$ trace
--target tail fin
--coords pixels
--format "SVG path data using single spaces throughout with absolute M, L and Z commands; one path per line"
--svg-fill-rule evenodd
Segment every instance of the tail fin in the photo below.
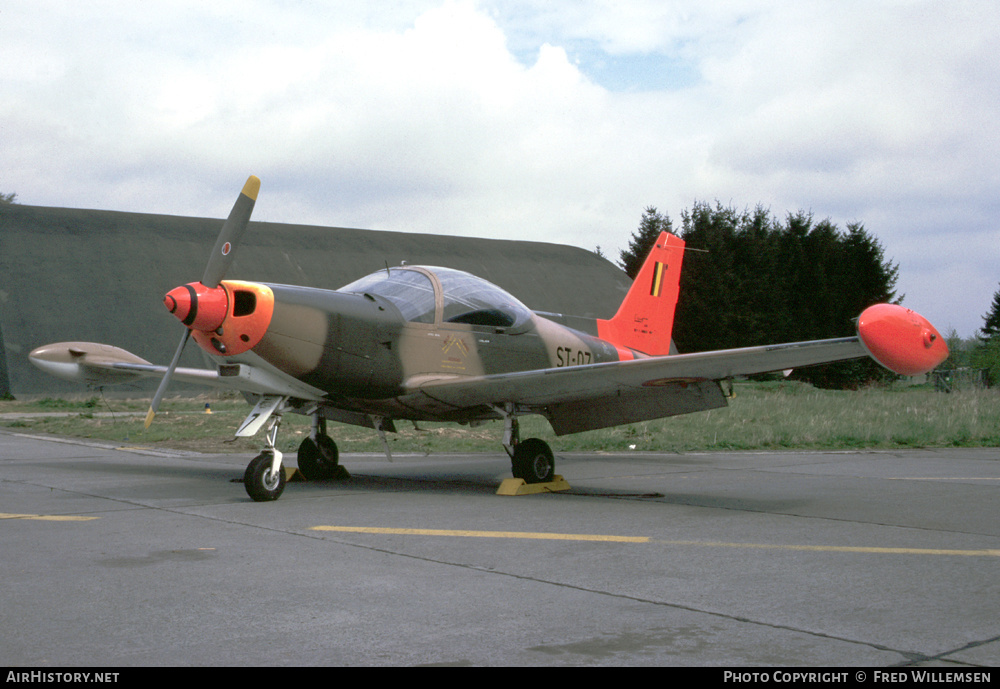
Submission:
M 621 347 L 626 347 L 650 355 L 665 355 L 670 353 L 672 328 L 679 291 L 679 283 L 685 242 L 673 234 L 662 232 L 648 255 L 618 311 L 611 320 L 597 320 L 599 337 Z

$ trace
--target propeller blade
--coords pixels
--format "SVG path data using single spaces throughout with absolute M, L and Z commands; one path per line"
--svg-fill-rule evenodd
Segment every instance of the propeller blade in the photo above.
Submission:
M 185 328 L 184 334 L 170 364 L 167 369 L 153 398 L 145 419 L 145 428 L 148 429 L 151 424 L 162 399 L 168 387 L 173 373 L 177 366 L 183 350 L 191 334 L 191 330 Z
M 219 234 L 201 281 L 202 286 L 214 291 L 222 280 L 234 257 L 235 246 L 246 230 L 260 189 L 260 179 L 251 175 L 246 182 Z M 145 420 L 145 429 L 150 426 L 156 413 L 192 331 L 187 328 L 153 398 Z M 193 290 L 191 303 L 185 308 L 190 310 L 191 321 L 182 319 L 185 324 L 199 327 L 194 315 L 197 308 L 197 301 Z M 167 298 L 172 301 L 173 306 L 164 301 L 172 312 L 177 309 L 177 298 L 170 293 Z M 185 288 L 192 291 L 192 283 Z
M 234 250 L 239 240 L 246 229 L 260 188 L 260 180 L 255 176 L 249 176 L 220 233 L 205 270 L 201 283 L 210 288 L 215 288 L 222 280 L 234 257 Z

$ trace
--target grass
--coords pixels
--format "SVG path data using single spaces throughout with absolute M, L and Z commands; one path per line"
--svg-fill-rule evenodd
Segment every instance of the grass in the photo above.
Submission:
M 934 447 L 1000 446 L 1000 394 L 991 390 L 973 390 L 944 394 L 922 387 L 895 387 L 848 391 L 818 390 L 802 382 L 777 381 L 738 383 L 728 408 L 628 425 L 556 438 L 544 418 L 524 417 L 521 427 L 522 437 L 541 437 L 559 451 L 660 451 L 677 452 L 794 449 L 877 449 Z M 262 444 L 261 433 L 257 438 L 226 443 L 250 409 L 240 397 L 211 397 L 166 400 L 149 431 L 142 430 L 148 400 L 46 399 L 31 401 L 0 401 L 0 426 L 32 433 L 62 435 L 214 453 L 232 452 L 255 453 Z M 494 422 L 473 428 L 452 424 L 396 422 L 398 433 L 388 435 L 394 453 L 495 452 L 500 448 L 502 423 Z M 331 423 L 330 431 L 343 452 L 382 452 L 382 446 L 375 433 L 368 429 Z M 310 418 L 289 413 L 284 419 L 279 437 L 279 450 L 293 451 L 310 430 Z M 60 416 L 12 417 L 13 413 L 23 414 L 61 412 Z M 212 415 L 204 412 L 206 402 L 211 404 Z

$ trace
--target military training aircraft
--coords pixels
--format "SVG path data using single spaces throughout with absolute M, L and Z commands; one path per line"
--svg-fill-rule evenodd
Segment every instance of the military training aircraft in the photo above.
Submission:
M 511 459 L 513 475 L 529 483 L 549 482 L 554 476 L 553 452 L 542 439 L 519 439 L 519 417 L 530 413 L 544 416 L 559 435 L 722 407 L 727 403 L 719 382 L 735 377 L 869 356 L 900 375 L 913 375 L 931 370 L 949 355 L 945 340 L 924 317 L 899 305 L 879 304 L 867 308 L 857 319 L 857 336 L 690 354 L 671 354 L 671 335 L 685 242 L 670 233 L 661 234 L 615 316 L 606 321 L 536 313 L 506 291 L 469 273 L 442 267 L 401 265 L 382 269 L 335 291 L 223 279 L 248 223 L 261 182 L 250 176 L 222 229 L 201 280 L 176 287 L 165 296 L 164 305 L 185 327 L 172 362 L 164 368 L 111 345 L 75 341 L 41 346 L 30 353 L 31 362 L 52 375 L 97 386 L 128 382 L 142 376 L 163 376 L 145 420 L 148 428 L 172 379 L 239 390 L 255 405 L 234 435 L 249 438 L 265 427 L 265 449 L 245 469 L 245 489 L 254 501 L 276 500 L 285 489 L 286 475 L 275 442 L 283 413 L 311 415 L 313 429 L 297 450 L 298 469 L 309 480 L 332 478 L 340 472 L 337 446 L 327 432 L 327 420 L 375 428 L 384 442 L 397 420 L 481 423 L 490 419 L 504 421 L 503 445 Z M 215 369 L 178 368 L 179 357 L 190 337 L 213 358 Z

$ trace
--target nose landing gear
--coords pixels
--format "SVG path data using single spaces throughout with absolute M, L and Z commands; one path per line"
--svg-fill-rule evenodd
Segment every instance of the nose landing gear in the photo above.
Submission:
M 278 430 L 282 419 L 281 412 L 287 410 L 285 397 L 273 396 L 263 396 L 236 433 L 237 437 L 251 437 L 266 423 L 267 427 L 265 434 L 266 445 L 262 452 L 249 463 L 244 474 L 244 486 L 251 499 L 258 502 L 278 500 L 284 489 L 287 479 L 282 463 L 283 455 L 275 446 Z M 339 452 L 336 444 L 326 432 L 326 419 L 314 412 L 312 434 L 299 445 L 297 456 L 299 470 L 306 480 L 349 479 L 350 475 L 339 463 Z
M 283 491 L 287 481 L 282 464 L 282 453 L 276 449 L 275 442 L 281 419 L 281 415 L 275 415 L 270 418 L 266 434 L 266 448 L 249 463 L 244 475 L 244 487 L 250 497 L 257 502 L 278 500 Z
M 256 502 L 260 502 L 277 500 L 284 490 L 286 483 L 286 476 L 280 460 L 281 453 L 277 453 L 277 469 L 274 468 L 275 456 L 265 451 L 254 458 L 247 467 L 244 476 L 244 486 L 249 496 Z

